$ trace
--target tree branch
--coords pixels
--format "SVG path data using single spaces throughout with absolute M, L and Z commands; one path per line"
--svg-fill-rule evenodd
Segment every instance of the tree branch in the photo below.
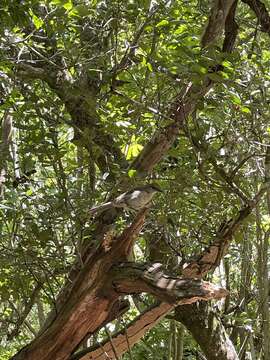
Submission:
M 167 314 L 168 310 L 177 305 L 190 304 L 200 300 L 218 299 L 227 296 L 226 290 L 207 282 L 193 279 L 176 278 L 165 275 L 161 268 L 161 264 L 158 263 L 150 265 L 130 263 L 121 263 L 113 267 L 111 274 L 114 288 L 117 293 L 125 294 L 145 292 L 152 294 L 167 302 L 164 304 L 159 304 L 146 313 L 142 314 L 124 330 L 118 333 L 107 341 L 94 348 L 86 349 L 72 356 L 70 360 L 80 359 L 85 360 L 93 359 L 98 360 L 110 358 L 114 360 L 115 356 L 113 348 L 117 348 L 118 357 L 127 350 L 126 346 L 131 347 L 136 343 L 149 327 L 151 328 Z M 147 322 L 142 326 L 139 320 L 146 316 Z M 167 305 L 168 301 L 171 305 Z
M 85 148 L 90 152 L 93 142 L 107 154 L 113 157 L 114 161 L 122 168 L 127 168 L 128 163 L 123 154 L 116 144 L 114 138 L 104 130 L 100 123 L 97 111 L 97 95 L 99 91 L 94 82 L 87 74 L 82 74 L 76 81 L 71 82 L 64 68 L 61 70 L 57 68 L 53 69 L 45 64 L 41 69 L 25 63 L 13 64 L 17 70 L 17 76 L 24 80 L 38 79 L 46 82 L 49 86 L 58 96 L 63 102 L 72 119 L 72 125 L 74 129 L 74 141 Z M 103 163 L 101 170 L 104 172 L 108 170 Z M 95 163 L 100 167 L 101 163 L 97 158 Z M 100 156 L 97 153 L 96 157 Z
M 244 193 L 234 182 L 231 175 L 230 177 L 226 172 L 223 167 L 218 165 L 216 159 L 209 150 L 209 146 L 201 137 L 200 140 L 196 139 L 190 132 L 188 128 L 186 126 L 185 132 L 186 136 L 190 139 L 191 142 L 196 151 L 198 151 L 204 155 L 204 156 L 207 160 L 213 167 L 216 173 L 223 179 L 230 189 L 232 193 L 233 193 L 239 197 L 243 202 L 243 203 L 248 204 L 250 200 L 249 199 Z
M 197 259 L 187 264 L 184 268 L 183 272 L 184 276 L 194 278 L 201 278 L 205 276 L 208 272 L 213 270 L 219 265 L 220 261 L 227 251 L 231 241 L 236 232 L 245 219 L 249 216 L 252 211 L 260 201 L 269 188 L 270 186 L 270 182 L 267 182 L 261 186 L 261 188 L 251 201 L 241 209 L 239 211 L 236 217 L 229 220 L 222 226 L 212 244 L 202 253 L 201 253 Z
M 41 282 L 37 284 L 33 290 L 31 295 L 28 301 L 25 305 L 24 309 L 21 314 L 17 309 L 17 311 L 19 315 L 19 317 L 17 321 L 16 320 L 16 325 L 15 327 L 9 335 L 8 334 L 7 340 L 10 341 L 19 334 L 21 326 L 25 321 L 35 303 L 38 295 L 43 286 L 43 283 Z
M 3 117 L 1 126 L 2 134 L 0 145 L 0 155 L 1 153 L 0 160 L 0 198 L 1 200 L 4 194 L 4 184 L 6 180 L 6 173 L 7 161 L 9 157 L 9 147 L 11 143 L 12 139 L 12 116 L 7 112 L 6 112 Z
M 226 20 L 229 13 L 234 2 L 234 0 L 214 0 L 213 3 L 207 26 L 202 37 L 201 43 L 202 47 L 205 47 L 210 45 L 213 44 L 222 33 L 224 29 Z
M 227 291 L 217 286 L 198 280 L 192 279 L 178 278 L 166 275 L 162 269 L 162 264 L 158 263 L 150 264 L 152 265 L 127 262 L 129 263 L 121 263 L 113 267 L 111 273 L 113 286 L 116 292 L 120 294 L 130 294 L 146 292 L 152 294 L 162 301 L 173 304 L 178 303 L 178 305 L 185 303 L 185 304 L 192 303 L 199 300 L 208 300 L 213 298 L 217 299 L 227 296 Z
M 182 272 L 182 276 L 186 278 L 200 278 L 206 275 L 208 271 L 213 271 L 219 263 L 222 256 L 224 256 L 235 233 L 240 226 L 250 213 L 263 197 L 263 196 L 270 186 L 270 182 L 264 184 L 254 197 L 252 202 L 247 206 L 242 208 L 235 217 L 235 218 L 228 221 L 222 228 L 216 238 L 210 246 L 197 257 L 197 260 L 193 260 L 185 266 Z M 132 345 L 139 341 L 142 336 L 164 318 L 174 307 L 174 305 L 162 302 L 159 302 L 147 309 L 130 323 L 127 327 L 128 339 Z M 107 360 L 104 350 L 107 353 L 113 354 L 110 343 L 110 341 L 106 340 L 101 345 L 97 345 L 94 349 L 87 349 L 79 353 L 72 356 L 72 360 L 78 359 L 87 360 L 93 359 L 98 360 Z M 117 344 L 118 354 L 126 352 L 129 346 L 123 330 L 113 336 L 113 341 Z M 234 353 L 231 348 L 230 352 L 234 355 Z M 237 360 L 237 357 L 231 359 Z
M 259 0 L 242 0 L 242 2 L 248 4 L 251 9 L 253 10 L 256 15 L 258 20 L 261 27 L 260 29 L 261 31 L 269 34 L 270 36 L 270 16 L 264 3 Z

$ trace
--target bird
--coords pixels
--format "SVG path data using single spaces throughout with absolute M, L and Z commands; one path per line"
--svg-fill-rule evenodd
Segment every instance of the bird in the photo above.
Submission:
M 89 210 L 90 214 L 95 214 L 95 213 L 104 211 L 108 209 L 114 208 L 118 208 L 129 209 L 137 211 L 141 210 L 144 208 L 148 207 L 153 197 L 156 192 L 162 192 L 161 188 L 156 184 L 147 184 L 147 185 L 136 187 L 120 195 L 111 201 L 93 207 Z

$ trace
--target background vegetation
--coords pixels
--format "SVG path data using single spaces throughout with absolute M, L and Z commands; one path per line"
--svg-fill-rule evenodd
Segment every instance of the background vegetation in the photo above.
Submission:
M 155 198 L 145 224 L 134 246 L 132 260 L 139 262 L 160 261 L 169 272 L 179 276 L 184 265 L 210 245 L 215 237 L 254 197 L 270 174 L 269 134 L 270 32 L 269 4 L 258 1 L 233 2 L 236 7 L 234 17 L 238 30 L 232 51 L 224 51 L 224 32 L 208 33 L 207 24 L 215 14 L 215 2 L 201 1 L 66 0 L 34 1 L 2 0 L 0 7 L 0 92 L 1 96 L 0 115 L 2 123 L 0 152 L 0 233 L 0 297 L 1 301 L 0 358 L 7 359 L 36 337 L 68 276 L 72 263 L 81 261 L 84 244 L 96 245 L 92 235 L 96 225 L 88 212 L 89 208 L 106 200 L 109 195 L 149 181 L 156 181 L 165 192 Z M 227 300 L 185 306 L 197 310 L 206 323 L 213 314 L 218 324 L 222 324 L 240 359 L 270 359 L 269 298 L 269 270 L 270 196 L 268 191 L 248 217 L 242 223 L 225 257 L 219 260 L 215 271 L 207 275 L 208 280 L 230 290 Z M 124 359 L 203 359 L 205 350 L 198 345 L 198 338 L 176 310 L 160 322 L 124 355 Z M 138 159 L 153 135 L 170 126 L 175 105 L 180 98 L 184 101 L 190 85 L 193 90 L 188 100 L 195 106 L 184 116 L 184 120 L 171 146 L 157 165 L 148 171 L 138 170 Z M 129 297 L 132 306 L 122 317 L 108 324 L 83 343 L 82 347 L 98 344 L 112 331 L 126 328 L 132 319 L 155 301 L 148 293 Z M 127 211 L 114 221 L 114 233 L 120 233 L 135 216 Z

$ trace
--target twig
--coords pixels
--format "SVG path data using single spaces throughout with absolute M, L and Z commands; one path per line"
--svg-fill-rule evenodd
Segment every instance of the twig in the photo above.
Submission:
M 116 349 L 112 340 L 112 339 L 111 335 L 106 326 L 104 327 L 105 329 L 105 331 L 108 337 L 112 348 L 116 359 L 119 360 L 120 360 L 117 354 Z

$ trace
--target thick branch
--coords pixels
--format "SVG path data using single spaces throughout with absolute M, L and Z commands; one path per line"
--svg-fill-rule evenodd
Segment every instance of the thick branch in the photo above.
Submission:
M 129 300 L 127 299 L 119 299 L 114 303 L 108 316 L 105 320 L 95 331 L 96 332 L 104 326 L 110 322 L 114 321 L 115 319 L 119 319 L 123 314 L 129 310 L 130 306 Z M 93 334 L 92 332 L 88 332 L 81 341 L 78 345 L 77 348 L 81 348 L 79 347 Z M 73 350 L 76 351 L 76 350 L 77 349 Z
M 162 264 L 156 263 L 150 265 L 131 263 L 121 263 L 113 268 L 112 275 L 113 279 L 112 280 L 114 288 L 117 293 L 124 294 L 147 292 L 168 303 L 192 303 L 198 300 L 206 300 L 214 298 L 220 298 L 227 295 L 227 291 L 209 283 L 203 282 L 199 280 L 192 279 L 178 278 L 166 275 L 162 269 Z
M 148 329 L 151 328 L 167 314 L 175 305 L 190 304 L 199 300 L 219 299 L 227 295 L 227 291 L 219 287 L 209 283 L 193 279 L 179 279 L 165 275 L 161 269 L 161 264 L 154 264 L 149 266 L 132 263 L 123 263 L 114 267 L 112 274 L 114 287 L 115 291 L 124 294 L 144 292 L 148 292 L 174 305 L 163 304 L 158 304 L 148 312 L 141 315 L 127 328 L 126 332 L 121 332 L 111 339 L 97 348 L 84 350 L 71 357 L 72 360 L 79 359 L 88 360 L 93 359 L 98 360 L 115 359 L 114 349 L 117 349 L 117 355 L 120 356 L 127 350 L 127 337 L 129 347 L 133 346 Z M 142 327 L 142 318 L 144 322 Z
M 253 10 L 257 17 L 259 23 L 261 27 L 260 29 L 261 31 L 269 34 L 270 36 L 270 16 L 264 3 L 259 0 L 243 0 L 241 1 L 249 5 L 249 7 Z
M 234 2 L 234 0 L 214 0 L 212 6 L 210 15 L 207 26 L 201 40 L 202 47 L 205 47 L 210 45 L 214 43 L 222 34 L 228 14 Z
M 194 338 L 198 343 L 207 357 L 207 360 L 239 360 L 237 354 L 231 341 L 226 333 L 221 321 L 213 311 L 208 312 L 206 308 L 203 303 L 200 304 L 193 304 L 186 306 L 186 305 L 177 307 L 175 311 L 175 320 L 182 322 L 191 333 Z
M 26 64 L 21 63 L 16 65 L 15 66 L 17 70 L 17 74 L 21 79 L 28 80 L 38 79 L 43 80 L 49 83 L 54 81 L 52 77 L 42 68 L 36 67 Z
M 166 127 L 156 132 L 151 139 L 145 146 L 139 155 L 131 165 L 131 168 L 135 169 L 140 176 L 144 176 L 151 172 L 155 165 L 160 161 L 170 148 L 175 141 L 179 133 L 179 132 L 188 116 L 195 110 L 198 98 L 199 100 L 208 92 L 212 85 L 211 79 L 207 78 L 201 88 L 190 84 L 186 88 L 184 96 L 179 95 L 172 106 L 172 113 L 171 115 L 172 123 Z

